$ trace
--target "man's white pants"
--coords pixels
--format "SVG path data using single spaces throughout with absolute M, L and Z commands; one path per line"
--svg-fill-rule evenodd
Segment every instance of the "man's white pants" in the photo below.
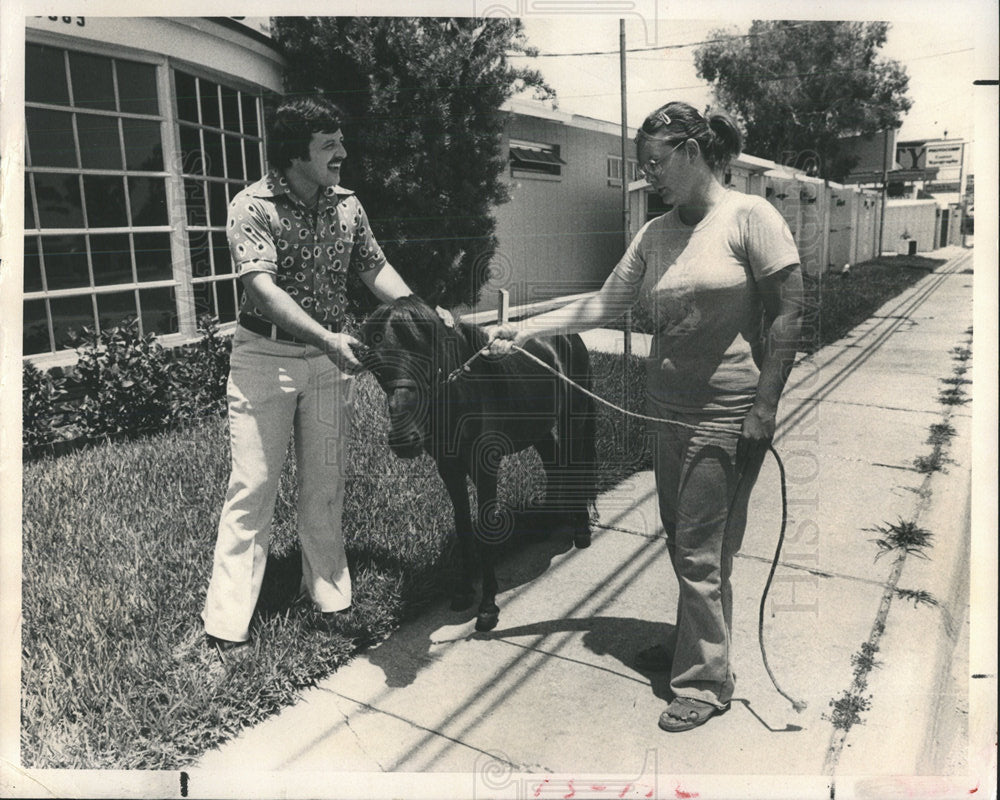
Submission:
M 303 586 L 321 611 L 340 611 L 351 605 L 351 585 L 341 524 L 347 448 L 353 414 L 354 382 L 315 347 L 275 341 L 238 327 L 233 342 L 228 394 L 232 463 L 230 480 L 220 520 L 212 574 L 202 615 L 206 633 L 225 640 L 243 641 L 249 638 L 249 625 L 261 588 L 275 503 L 289 439 L 294 428 L 298 491 L 298 534 L 302 548 Z

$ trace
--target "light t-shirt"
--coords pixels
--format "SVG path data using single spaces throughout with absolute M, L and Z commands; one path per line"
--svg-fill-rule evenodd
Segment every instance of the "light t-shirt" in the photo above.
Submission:
M 639 302 L 654 322 L 650 356 L 647 362 L 647 394 L 655 406 L 678 412 L 746 413 L 754 401 L 760 372 L 754 354 L 762 339 L 762 307 L 755 281 L 800 261 L 789 227 L 779 213 L 762 197 L 729 190 L 721 201 L 695 226 L 685 225 L 675 209 L 647 223 L 636 235 L 614 272 L 637 290 Z

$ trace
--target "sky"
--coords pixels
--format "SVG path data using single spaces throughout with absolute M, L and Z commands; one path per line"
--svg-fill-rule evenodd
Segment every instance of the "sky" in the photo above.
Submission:
M 973 85 L 976 69 L 974 28 L 959 14 L 939 15 L 930 26 L 925 19 L 892 19 L 887 42 L 879 53 L 902 63 L 910 76 L 909 95 L 914 105 L 905 117 L 897 139 L 956 138 L 974 141 Z M 620 122 L 619 24 L 616 15 L 532 16 L 523 16 L 528 42 L 542 53 L 613 51 L 610 55 L 567 57 L 516 58 L 514 63 L 536 67 L 556 90 L 560 111 Z M 649 111 L 670 100 L 683 100 L 702 110 L 711 100 L 711 90 L 696 74 L 693 57 L 695 46 L 675 49 L 628 53 L 626 73 L 629 125 L 638 126 Z M 626 49 L 695 43 L 711 37 L 711 32 L 721 27 L 744 33 L 749 29 L 750 20 L 630 19 L 626 21 Z

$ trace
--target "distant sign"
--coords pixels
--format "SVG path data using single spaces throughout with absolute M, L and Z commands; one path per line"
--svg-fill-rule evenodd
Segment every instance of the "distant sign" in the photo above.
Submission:
M 962 148 L 961 144 L 945 146 L 938 146 L 928 145 L 926 153 L 926 166 L 936 166 L 940 168 L 953 167 L 959 167 L 961 164 Z
M 960 190 L 959 182 L 934 182 L 926 183 L 924 188 L 927 192 L 940 194 L 947 193 L 958 193 Z
M 896 158 L 902 169 L 937 169 L 937 179 L 946 182 L 958 181 L 961 172 L 963 153 L 963 143 L 951 141 L 917 141 L 897 143 Z

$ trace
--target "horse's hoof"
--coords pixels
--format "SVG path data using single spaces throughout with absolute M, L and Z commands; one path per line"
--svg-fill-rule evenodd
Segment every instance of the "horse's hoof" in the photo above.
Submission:
M 573 539 L 575 547 L 578 549 L 585 549 L 589 547 L 591 543 L 591 532 L 588 530 L 574 533 Z
M 480 612 L 477 616 L 475 628 L 477 632 L 485 632 L 494 629 L 498 623 L 499 616 L 499 612 Z
M 457 593 L 452 596 L 450 607 L 450 610 L 458 612 L 466 610 L 472 606 L 475 600 L 475 593 Z

